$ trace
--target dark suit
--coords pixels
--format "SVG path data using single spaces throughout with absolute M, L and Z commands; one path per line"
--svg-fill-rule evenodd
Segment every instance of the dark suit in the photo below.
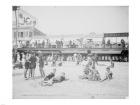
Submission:
M 45 75 L 43 68 L 44 66 L 44 60 L 42 56 L 40 56 L 39 59 L 39 68 L 41 76 L 42 77 L 46 76 Z

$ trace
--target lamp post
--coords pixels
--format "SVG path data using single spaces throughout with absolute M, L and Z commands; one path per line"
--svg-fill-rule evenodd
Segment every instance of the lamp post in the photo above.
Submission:
M 14 11 L 16 24 L 16 34 L 15 38 L 16 42 L 16 47 L 17 45 L 17 41 L 18 29 L 18 23 L 17 10 L 21 9 L 20 8 L 20 6 L 12 6 L 12 11 Z

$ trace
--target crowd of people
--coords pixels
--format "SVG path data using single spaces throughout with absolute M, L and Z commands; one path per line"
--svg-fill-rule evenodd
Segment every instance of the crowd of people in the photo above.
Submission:
M 26 52 L 21 52 L 23 53 L 16 52 L 16 55 L 18 56 L 13 55 L 13 68 L 20 68 L 24 69 L 24 76 L 25 80 L 31 79 L 35 79 L 35 70 L 37 67 L 38 66 L 40 73 L 41 78 L 43 78 L 43 81 L 41 81 L 41 86 L 51 86 L 55 83 L 61 82 L 67 80 L 69 80 L 68 79 L 65 74 L 65 72 L 60 72 L 59 75 L 56 75 L 57 70 L 56 66 L 63 66 L 64 58 L 60 52 L 60 54 L 44 55 L 43 55 L 41 51 L 35 52 L 30 51 Z M 76 65 L 84 65 L 83 70 L 83 75 L 78 77 L 81 79 L 85 79 L 93 81 L 103 81 L 107 79 L 112 79 L 113 74 L 111 70 L 114 66 L 112 59 L 110 59 L 110 66 L 109 64 L 106 68 L 105 78 L 101 79 L 100 74 L 97 69 L 96 66 L 96 65 L 101 66 L 103 65 L 98 64 L 98 58 L 97 54 L 93 54 L 89 53 L 85 56 L 81 56 L 83 55 L 77 53 L 72 56 L 68 56 L 67 59 L 67 61 L 71 61 L 75 62 Z M 46 64 L 47 66 L 49 61 L 50 62 L 52 67 L 52 71 L 48 74 L 45 73 L 44 68 Z
M 53 43 L 48 40 L 46 41 L 42 40 L 44 41 L 23 41 L 25 42 L 21 41 L 18 41 L 17 45 L 15 45 L 15 47 L 20 48 L 128 48 L 128 43 L 126 43 L 123 39 L 119 42 L 121 43 L 111 43 L 109 39 L 106 43 L 104 39 L 101 43 L 97 43 L 93 41 L 88 41 L 84 43 L 79 42 L 76 40 L 71 40 L 67 41 L 57 40 Z

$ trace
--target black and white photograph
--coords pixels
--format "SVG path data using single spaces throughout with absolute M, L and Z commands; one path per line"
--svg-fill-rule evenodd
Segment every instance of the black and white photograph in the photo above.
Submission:
M 30 6 L 14 5 L 11 7 L 12 15 L 12 39 L 11 43 L 12 47 L 12 97 L 14 99 L 127 99 L 129 96 L 129 6 Z

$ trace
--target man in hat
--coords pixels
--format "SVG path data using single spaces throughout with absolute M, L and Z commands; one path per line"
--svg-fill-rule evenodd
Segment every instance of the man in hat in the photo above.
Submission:
M 44 67 L 44 60 L 42 55 L 40 51 L 39 54 L 39 68 L 41 76 L 41 77 L 45 77 L 45 74 L 43 69 Z
M 25 65 L 24 78 L 27 79 L 30 77 L 27 77 L 27 73 L 30 69 L 30 60 L 29 62 L 30 56 L 28 52 L 27 53 L 25 57 Z
M 21 64 L 22 62 L 22 67 L 25 68 L 25 55 L 22 51 L 22 57 Z
M 36 65 L 37 57 L 36 59 L 35 53 L 32 52 L 30 59 L 29 58 L 30 64 L 30 70 L 31 68 L 30 73 L 32 78 L 34 78 L 34 76 Z

